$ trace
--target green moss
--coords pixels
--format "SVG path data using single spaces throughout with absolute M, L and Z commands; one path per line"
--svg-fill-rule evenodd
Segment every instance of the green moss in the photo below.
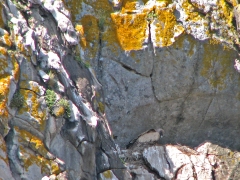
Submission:
M 53 90 L 47 89 L 46 92 L 45 98 L 48 109 L 49 107 L 50 113 L 52 113 L 54 105 L 55 105 L 57 98 L 55 92 Z
M 153 10 L 151 11 L 147 14 L 147 21 L 151 22 L 159 16 L 154 12 L 156 11 Z

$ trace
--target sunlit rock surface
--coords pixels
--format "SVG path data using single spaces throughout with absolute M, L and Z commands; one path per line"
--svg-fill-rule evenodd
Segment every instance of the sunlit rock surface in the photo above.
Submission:
M 17 1 L 7 0 L 0 0 L 0 142 L 0 179 L 41 179 L 45 180 L 50 179 L 139 179 L 238 179 L 240 142 L 238 135 L 240 125 L 239 78 L 238 67 L 239 51 L 238 2 L 234 0 L 213 0 L 209 1 L 191 0 L 73 0 L 21 0 Z M 164 128 L 164 138 L 154 137 L 158 142 L 138 141 L 126 150 L 125 148 L 128 143 L 146 130 Z

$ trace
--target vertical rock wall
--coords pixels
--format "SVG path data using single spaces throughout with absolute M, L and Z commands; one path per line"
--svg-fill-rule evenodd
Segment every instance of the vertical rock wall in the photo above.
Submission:
M 1 179 L 114 179 L 161 178 L 182 177 L 182 166 L 168 174 L 162 174 L 152 161 L 152 156 L 145 151 L 140 152 L 148 163 L 148 168 L 141 167 L 130 169 L 131 176 L 123 164 L 123 160 L 119 159 L 117 147 L 112 139 L 123 148 L 131 140 L 149 128 L 163 128 L 165 132 L 161 143 L 179 143 L 195 147 L 206 140 L 222 146 L 227 146 L 234 150 L 240 150 L 239 141 L 236 137 L 239 129 L 239 75 L 233 68 L 234 60 L 238 58 L 239 44 L 237 29 L 232 9 L 239 3 L 233 0 L 206 1 L 190 0 L 148 0 L 100 0 L 96 1 L 82 0 L 47 1 L 41 0 L 22 0 L 16 1 L 0 0 L 0 120 L 0 147 Z M 217 173 L 218 169 L 214 164 L 215 160 L 206 173 L 207 177 L 215 178 L 210 171 Z M 237 172 L 237 156 L 231 166 Z M 165 151 L 163 147 L 146 147 L 146 149 L 156 149 Z M 194 177 L 193 169 L 189 167 L 191 171 L 189 177 Z M 226 160 L 216 161 L 219 165 Z M 172 157 L 174 153 L 169 151 Z
M 81 58 L 82 49 L 78 33 L 74 28 L 69 11 L 65 7 L 62 1 L 15 1 L 7 0 L 0 3 L 1 18 L 0 33 L 0 102 L 0 145 L 0 179 L 8 180 L 13 179 L 73 179 L 96 179 L 101 177 L 105 178 L 105 171 L 120 179 L 128 177 L 127 172 L 118 156 L 117 149 L 111 137 L 107 122 L 103 113 L 103 105 L 101 104 L 102 90 L 94 72 Z
M 163 143 L 180 143 L 193 146 L 197 146 L 206 140 L 226 146 L 230 146 L 235 149 L 239 149 L 239 142 L 235 138 L 239 125 L 239 74 L 233 69 L 234 61 L 238 56 L 239 39 L 236 29 L 233 8 L 237 5 L 237 1 L 194 1 L 187 0 L 165 1 L 125 1 L 113 1 L 107 6 L 108 2 L 99 1 L 95 3 L 84 1 L 77 3 L 73 1 L 66 1 L 68 8 L 78 7 L 79 11 L 75 11 L 75 21 L 82 25 L 82 40 L 91 43 L 91 47 L 85 46 L 84 59 L 89 60 L 92 67 L 96 70 L 99 80 L 103 87 L 104 93 L 105 112 L 116 141 L 123 148 L 132 139 L 145 130 L 156 127 L 165 129 L 165 135 Z M 97 20 L 99 27 L 95 26 L 93 22 L 86 23 L 86 19 L 93 15 Z M 92 41 L 88 35 L 93 31 L 101 33 Z M 93 57 L 92 52 L 98 48 L 98 53 Z M 93 44 L 99 38 L 99 47 Z M 93 28 L 89 29 L 90 23 Z

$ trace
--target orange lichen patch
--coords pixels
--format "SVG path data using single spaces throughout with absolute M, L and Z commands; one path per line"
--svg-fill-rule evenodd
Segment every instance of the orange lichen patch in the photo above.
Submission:
M 44 130 L 46 117 L 46 109 L 41 109 L 41 105 L 38 101 L 38 95 L 40 91 L 40 90 L 37 84 L 30 81 L 30 82 L 24 82 L 23 80 L 20 84 L 20 87 L 29 89 L 31 90 L 21 89 L 20 92 L 24 98 L 24 102 L 28 102 L 30 103 L 25 103 L 23 107 L 19 109 L 19 113 L 21 114 L 25 112 L 29 112 L 34 119 L 38 121 L 38 123 L 40 126 L 40 130 Z M 29 85 L 27 84 L 29 83 Z M 28 86 L 30 85 L 30 87 Z
M 136 6 L 139 2 L 136 0 L 123 0 L 121 13 L 132 13 L 136 11 Z
M 189 0 L 185 0 L 182 4 L 182 8 L 184 9 L 187 16 L 185 20 L 188 21 L 197 21 L 202 19 L 198 12 L 197 13 L 194 9 L 194 7 L 190 2 L 189 4 Z
M 161 47 L 164 46 L 168 46 L 172 44 L 173 42 L 172 38 L 174 38 L 175 27 L 176 23 L 176 18 L 173 13 L 171 9 L 158 9 L 160 10 L 156 10 L 156 13 L 157 17 L 154 24 L 155 24 L 156 27 L 155 31 L 156 41 L 156 45 Z
M 10 74 L 6 73 L 5 70 L 8 66 L 8 64 L 7 57 L 2 58 L 1 56 L 0 59 L 0 116 L 3 117 L 7 118 L 8 116 L 8 110 L 7 108 L 8 98 L 10 83 Z
M 3 47 L 0 46 L 0 54 L 4 55 L 5 57 L 7 54 L 7 49 Z
M 75 27 L 75 29 L 82 37 L 84 34 L 84 30 L 82 25 L 77 24 Z
M 14 68 L 13 71 L 13 76 L 16 81 L 18 81 L 18 80 L 20 76 L 20 68 L 18 63 L 16 59 L 17 58 L 12 58 Z
M 237 0 L 233 0 L 229 2 L 233 3 L 231 4 L 234 6 L 238 5 L 238 1 Z
M 43 143 L 40 139 L 33 135 L 29 132 L 25 130 L 21 129 L 20 129 L 17 127 L 15 127 L 15 131 L 18 133 L 19 137 L 19 142 L 24 142 L 28 143 L 29 147 L 34 151 L 38 152 L 40 155 L 45 156 L 46 156 L 48 152 Z
M 75 27 L 75 30 L 79 33 L 80 37 L 80 45 L 84 48 L 86 48 L 87 44 L 86 37 L 85 39 L 84 33 L 84 29 L 82 25 L 77 24 Z
M 148 38 L 147 33 L 146 34 L 147 28 L 146 13 L 141 13 L 134 15 L 128 14 L 124 15 L 118 14 L 111 14 L 112 19 L 116 28 L 117 37 L 120 44 L 123 49 L 127 51 L 134 50 L 138 50 L 142 49 L 143 42 Z
M 3 28 L 4 27 L 4 23 L 2 15 L 3 7 L 2 1 L 0 4 L 0 28 Z
M 221 18 L 225 20 L 228 25 L 228 26 L 232 26 L 233 14 L 232 8 L 230 8 L 228 4 L 227 4 L 225 0 L 219 0 L 218 2 L 218 6 L 220 9 L 219 8 L 220 16 Z
M 54 113 L 56 116 L 57 117 L 63 116 L 65 112 L 65 110 L 63 106 L 58 106 L 60 107 L 55 107 L 54 109 Z
M 32 151 L 30 151 L 24 147 L 23 146 L 19 146 L 19 152 L 21 161 L 22 159 L 24 169 L 27 171 L 28 171 L 30 166 L 34 165 L 34 164 L 41 168 L 41 173 L 47 175 L 53 174 L 57 174 L 61 172 L 59 166 L 54 161 L 50 160 L 47 159 L 37 154 L 36 156 Z
M 98 19 L 97 19 L 93 16 L 89 15 L 85 15 L 81 20 L 81 23 L 84 29 L 84 36 L 86 39 L 86 50 L 86 54 L 87 54 L 89 58 L 94 58 L 97 54 L 99 42 L 99 34 Z
M 222 45 L 216 44 L 218 45 L 213 45 L 209 43 L 205 43 L 204 46 L 203 67 L 201 71 L 201 75 L 206 78 L 207 78 L 210 85 L 214 88 L 216 88 L 220 90 L 224 89 L 226 85 L 225 82 L 229 76 L 230 79 L 232 77 L 234 72 L 232 70 L 232 60 L 236 58 L 237 54 L 234 50 L 225 50 Z
M 7 149 L 4 139 L 3 140 L 2 136 L 0 136 L 0 159 L 4 161 L 8 166 L 9 164 L 9 163 L 7 155 Z
M 10 47 L 12 44 L 11 39 L 10 41 L 10 37 L 8 33 L 5 33 L 3 36 L 5 44 Z

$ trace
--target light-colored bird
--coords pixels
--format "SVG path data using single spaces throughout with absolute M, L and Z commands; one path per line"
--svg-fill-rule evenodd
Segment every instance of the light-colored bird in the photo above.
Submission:
M 154 143 L 159 141 L 163 136 L 164 130 L 160 128 L 156 129 L 151 129 L 146 131 L 142 133 L 136 138 L 129 142 L 129 144 L 125 147 L 128 148 L 135 144 L 136 143 L 148 143 L 152 142 Z

